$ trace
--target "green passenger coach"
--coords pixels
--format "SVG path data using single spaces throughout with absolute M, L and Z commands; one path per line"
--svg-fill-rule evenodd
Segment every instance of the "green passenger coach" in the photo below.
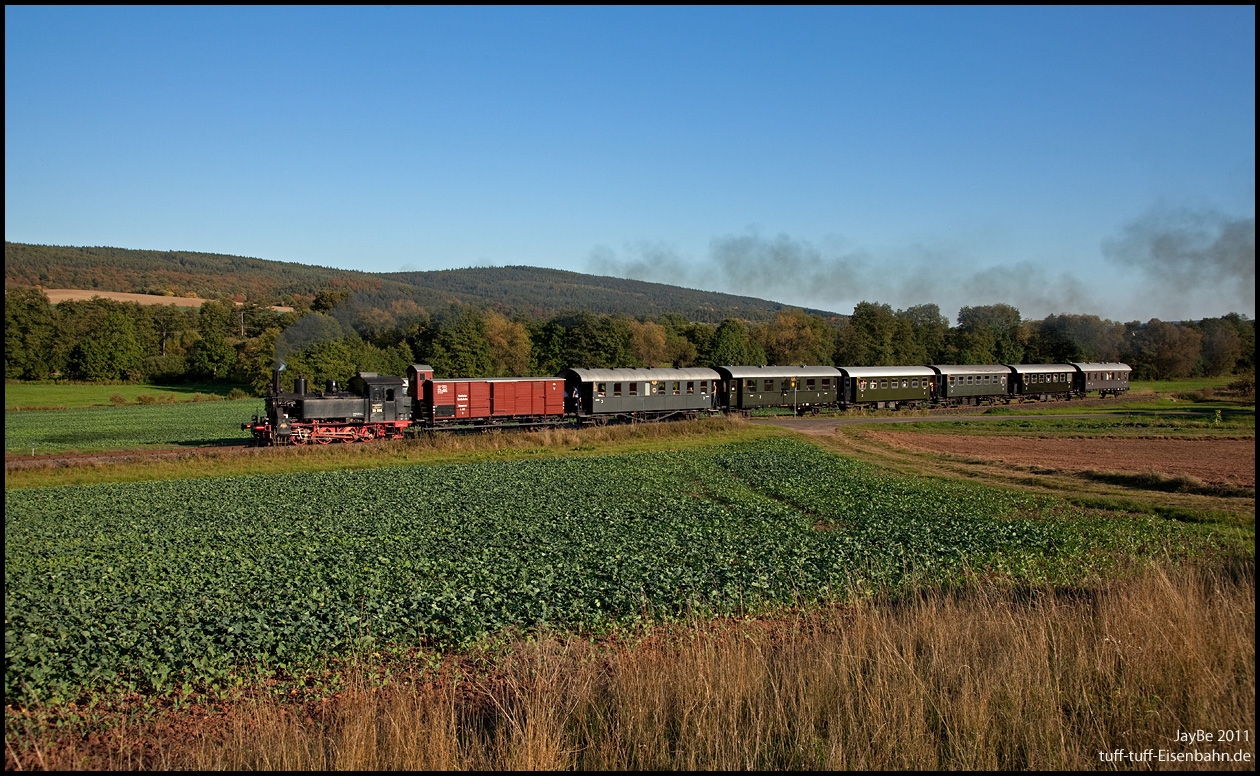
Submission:
M 747 414 L 755 409 L 772 407 L 792 408 L 799 412 L 815 411 L 822 407 L 836 407 L 842 377 L 839 369 L 829 366 L 720 366 L 715 369 L 722 376 L 720 398 L 723 407 Z
M 1003 365 L 934 365 L 930 367 L 937 373 L 936 386 L 937 401 L 952 405 L 972 405 L 1008 400 L 1009 382 L 1012 372 L 1010 367 Z
M 582 418 L 597 420 L 624 419 L 665 419 L 671 417 L 699 417 L 716 409 L 716 393 L 720 376 L 716 371 L 707 368 L 665 369 L 610 368 L 606 369 L 565 369 L 558 376 L 565 379 L 566 406 L 568 411 Z
M 935 400 L 935 385 L 936 371 L 928 367 L 889 366 L 885 367 L 839 367 L 843 379 L 841 405 L 854 404 L 873 405 L 877 408 L 895 409 L 904 406 L 926 406 Z
M 1023 364 L 1009 366 L 1012 373 L 1011 397 L 1031 398 L 1043 400 L 1070 398 L 1073 392 L 1078 372 L 1077 368 L 1071 364 Z

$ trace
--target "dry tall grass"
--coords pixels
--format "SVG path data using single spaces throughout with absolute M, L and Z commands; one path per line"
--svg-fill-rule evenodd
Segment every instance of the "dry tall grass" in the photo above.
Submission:
M 121 733 L 105 750 L 70 744 L 35 759 L 22 741 L 10 741 L 8 766 L 202 767 L 208 769 L 710 769 L 759 768 L 1072 769 L 1106 767 L 1098 752 L 1188 749 L 1172 740 L 1178 730 L 1255 729 L 1254 563 L 1243 566 L 1218 571 L 1154 569 L 1144 577 L 1085 591 L 975 589 L 964 593 L 935 593 L 900 602 L 872 602 L 768 620 L 711 622 L 657 629 L 639 640 L 601 643 L 558 637 L 522 642 L 497 657 L 466 656 L 436 677 L 376 689 L 361 681 L 322 713 L 269 700 L 238 710 L 196 738 L 149 732 L 142 759 Z M 1253 752 L 1251 743 L 1197 747 Z

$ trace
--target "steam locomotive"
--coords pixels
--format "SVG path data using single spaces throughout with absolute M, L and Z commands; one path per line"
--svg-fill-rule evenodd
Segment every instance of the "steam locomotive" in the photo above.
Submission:
M 264 414 L 243 425 L 260 445 L 321 444 L 403 438 L 407 431 L 504 427 L 525 428 L 565 424 L 594 425 L 624 421 L 657 421 L 728 413 L 748 415 L 757 409 L 784 408 L 803 414 L 824 410 L 924 408 L 1080 398 L 1093 391 L 1103 397 L 1128 391 L 1130 367 L 1121 363 L 1071 363 L 1065 364 L 893 366 L 872 367 L 774 366 L 667 369 L 565 369 L 555 378 L 479 378 L 435 379 L 430 365 L 412 364 L 405 378 L 361 371 L 342 389 L 330 379 L 322 392 L 310 392 L 306 377 L 296 377 L 292 393 L 281 390 L 281 370 L 274 370 Z

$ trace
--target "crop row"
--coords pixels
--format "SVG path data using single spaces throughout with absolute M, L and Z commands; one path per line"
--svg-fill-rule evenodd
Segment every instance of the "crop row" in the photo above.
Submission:
M 220 683 L 242 667 L 296 671 L 336 654 L 420 643 L 459 644 L 508 626 L 599 627 L 642 617 L 669 618 L 692 612 L 731 612 L 842 596 L 854 590 L 956 579 L 964 566 L 1025 579 L 1079 574 L 1093 555 L 1117 542 L 1140 553 L 1179 543 L 1178 527 L 1140 520 L 1100 523 L 1060 518 L 1049 500 L 976 486 L 891 477 L 803 442 L 781 438 L 699 450 L 563 459 L 15 490 L 5 498 L 6 698 L 68 699 L 92 688 L 163 691 L 180 683 Z
M 5 412 L 5 450 L 9 454 L 62 452 L 69 450 L 88 451 L 148 445 L 206 444 L 226 440 L 248 439 L 250 433 L 241 430 L 241 423 L 262 409 L 259 400 L 249 400 L 108 408 L 90 408 L 69 410 Z

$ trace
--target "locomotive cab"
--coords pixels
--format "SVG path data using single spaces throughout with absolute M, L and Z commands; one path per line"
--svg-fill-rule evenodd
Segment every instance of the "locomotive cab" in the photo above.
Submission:
M 348 387 L 353 394 L 363 400 L 363 417 L 366 422 L 378 422 L 404 420 L 411 420 L 411 398 L 406 395 L 404 378 L 393 376 L 382 376 L 373 372 L 359 372 L 349 382 Z

